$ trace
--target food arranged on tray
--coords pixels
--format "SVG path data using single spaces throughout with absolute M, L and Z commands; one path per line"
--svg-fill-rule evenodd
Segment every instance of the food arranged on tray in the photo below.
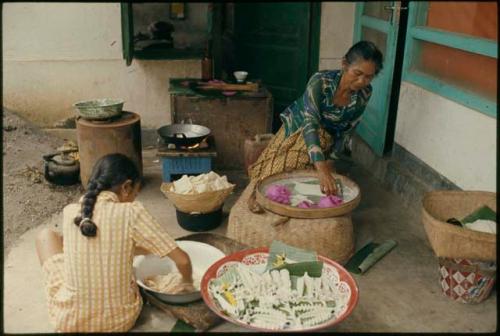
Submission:
M 357 301 L 357 287 L 351 276 L 338 264 L 315 253 L 299 249 L 274 241 L 270 248 L 255 249 L 247 254 L 240 252 L 239 257 L 229 256 L 211 266 L 204 276 L 201 290 L 206 303 L 217 313 L 232 322 L 260 330 L 309 330 L 323 328 L 337 323 L 351 312 Z
M 266 197 L 271 200 L 279 203 L 305 209 L 314 208 L 328 208 L 337 207 L 354 199 L 357 195 L 357 191 L 341 183 L 340 179 L 336 179 L 338 195 L 326 195 L 321 192 L 320 187 L 319 179 L 310 177 L 296 177 L 298 178 L 284 180 L 276 182 L 268 186 L 266 190 Z

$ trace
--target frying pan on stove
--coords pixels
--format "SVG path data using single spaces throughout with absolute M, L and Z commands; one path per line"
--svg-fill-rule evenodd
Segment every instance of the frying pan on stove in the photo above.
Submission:
M 197 144 L 201 142 L 211 133 L 210 129 L 204 126 L 193 124 L 173 124 L 169 125 L 163 126 L 156 130 L 165 143 L 171 143 L 177 146 L 192 146 Z

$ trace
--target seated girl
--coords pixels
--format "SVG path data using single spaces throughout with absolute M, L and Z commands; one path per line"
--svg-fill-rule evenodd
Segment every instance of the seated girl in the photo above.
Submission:
M 140 175 L 133 161 L 121 154 L 111 154 L 103 157 L 95 164 L 88 185 L 87 191 L 77 204 L 70 204 L 65 207 L 63 213 L 63 237 L 49 229 L 42 230 L 36 240 L 36 247 L 45 278 L 49 313 L 50 319 L 58 332 L 95 332 L 128 331 L 133 327 L 140 313 L 143 302 L 133 275 L 133 255 L 152 253 L 160 257 L 167 256 L 173 260 L 182 276 L 185 292 L 194 290 L 192 283 L 192 268 L 189 256 L 182 250 L 165 230 L 150 214 L 139 201 L 134 201 L 140 189 Z

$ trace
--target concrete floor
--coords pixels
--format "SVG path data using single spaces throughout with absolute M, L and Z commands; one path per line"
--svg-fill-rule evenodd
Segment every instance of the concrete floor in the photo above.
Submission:
M 471 305 L 454 302 L 442 294 L 438 280 L 439 276 L 437 260 L 430 247 L 420 220 L 420 214 L 402 207 L 401 199 L 386 190 L 363 168 L 353 165 L 346 174 L 359 184 L 363 194 L 360 206 L 352 213 L 357 247 L 361 247 L 372 238 L 376 243 L 393 238 L 399 245 L 363 275 L 354 275 L 360 294 L 358 305 L 350 316 L 331 330 L 341 332 L 494 332 L 497 328 L 497 293 L 495 289 L 489 298 L 481 304 Z M 11 250 L 4 265 L 4 333 L 44 333 L 53 331 L 48 321 L 41 271 L 34 249 L 34 238 L 42 227 L 56 227 L 62 217 L 59 212 L 38 228 L 28 231 Z M 192 233 L 182 229 L 176 222 L 175 210 L 159 189 L 161 182 L 161 168 L 156 159 L 154 150 L 146 150 L 143 155 L 146 184 L 139 197 L 146 207 L 166 227 L 174 238 Z M 145 305 L 140 317 L 132 331 L 169 332 L 176 321 L 154 307 Z M 225 204 L 226 214 L 247 182 L 241 172 L 224 172 L 232 182 L 237 183 L 238 187 Z M 229 323 L 223 323 L 210 330 L 219 332 L 248 331 Z M 225 234 L 227 217 L 225 223 L 211 232 Z

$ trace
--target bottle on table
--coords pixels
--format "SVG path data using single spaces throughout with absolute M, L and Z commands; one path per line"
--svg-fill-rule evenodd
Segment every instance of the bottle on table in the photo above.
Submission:
M 202 70 L 202 81 L 208 81 L 213 79 L 213 63 L 210 48 L 210 43 L 207 43 L 207 46 L 205 50 L 205 54 L 201 62 Z

